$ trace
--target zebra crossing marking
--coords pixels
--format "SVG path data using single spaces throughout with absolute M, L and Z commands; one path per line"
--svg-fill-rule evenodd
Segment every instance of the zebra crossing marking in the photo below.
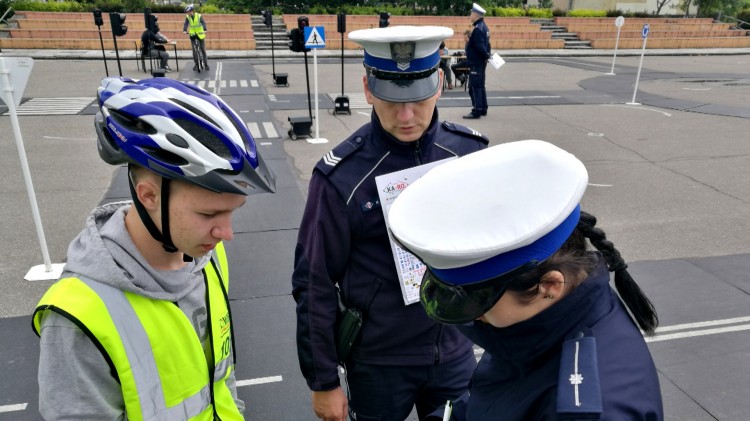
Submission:
M 246 125 L 252 136 L 256 139 L 275 138 L 279 138 L 278 132 L 276 130 L 272 122 L 264 122 L 260 123 L 256 122 L 246 122 Z M 262 131 L 261 129 L 261 125 L 262 123 Z
M 197 79 L 179 79 L 183 82 L 189 83 L 207 90 L 218 88 L 244 88 L 253 87 L 255 88 L 260 86 L 257 80 L 249 80 L 243 79 L 237 80 L 233 79 L 229 80 L 222 80 L 217 84 L 217 80 Z
M 61 97 L 59 98 L 32 98 L 20 105 L 16 110 L 18 115 L 30 116 L 31 115 L 77 115 L 89 106 L 96 99 L 93 97 Z M 3 115 L 9 115 L 9 109 L 2 114 Z
M 367 103 L 364 93 L 349 93 L 345 94 L 349 99 L 349 105 L 350 109 L 368 109 L 372 107 L 371 105 Z M 331 102 L 335 103 L 335 98 L 341 95 L 339 94 L 328 93 L 327 96 L 331 101 Z

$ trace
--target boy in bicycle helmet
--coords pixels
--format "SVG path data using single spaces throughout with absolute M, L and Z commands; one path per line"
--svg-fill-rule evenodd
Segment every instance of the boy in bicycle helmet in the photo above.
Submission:
M 103 79 L 97 95 L 99 110 L 94 122 L 100 157 L 110 165 L 127 165 L 132 202 L 109 203 L 93 210 L 83 231 L 71 242 L 63 275 L 43 296 L 33 316 L 33 328 L 40 337 L 39 408 L 44 420 L 89 419 L 93 413 L 99 419 L 243 420 L 244 403 L 237 398 L 233 328 L 228 296 L 229 270 L 223 242 L 233 239 L 232 216 L 246 201 L 249 194 L 275 191 L 275 181 L 258 152 L 253 138 L 238 115 L 217 96 L 194 86 L 166 78 L 156 78 L 137 81 L 115 77 Z
M 205 40 L 207 29 L 206 24 L 201 14 L 197 13 L 193 4 L 189 4 L 185 9 L 186 17 L 183 27 L 183 34 L 189 34 L 192 43 L 197 41 L 205 70 L 211 70 L 207 62 L 207 57 L 205 47 Z M 200 60 L 195 47 L 193 47 L 193 56 L 195 64 L 193 70 L 200 72 Z

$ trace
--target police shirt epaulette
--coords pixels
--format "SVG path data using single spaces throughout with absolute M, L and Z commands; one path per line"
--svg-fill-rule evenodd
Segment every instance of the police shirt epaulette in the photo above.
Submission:
M 463 134 L 478 139 L 486 144 L 489 144 L 489 139 L 485 136 L 479 132 L 475 130 L 465 126 L 447 121 L 444 121 L 442 125 L 445 129 L 455 133 Z
M 345 141 L 335 147 L 325 155 L 321 159 L 316 165 L 316 169 L 322 172 L 323 174 L 328 175 L 335 169 L 338 164 L 359 149 L 364 143 L 362 136 L 356 136 Z

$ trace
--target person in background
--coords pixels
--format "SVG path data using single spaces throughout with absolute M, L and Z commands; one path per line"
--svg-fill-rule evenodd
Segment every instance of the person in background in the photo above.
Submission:
M 347 419 L 404 421 L 415 408 L 421 418 L 448 400 L 464 394 L 476 363 L 471 343 L 452 326 L 445 326 L 429 318 L 417 304 L 405 305 L 374 177 L 423 164 L 472 153 L 486 147 L 487 139 L 476 131 L 453 123 L 440 121 L 436 104 L 441 94 L 440 43 L 454 34 L 450 28 L 426 26 L 399 26 L 353 31 L 348 37 L 365 49 L 363 85 L 366 99 L 373 108 L 370 121 L 330 151 L 317 163 L 310 180 L 308 197 L 298 234 L 292 278 L 292 292 L 297 305 L 297 342 L 300 367 L 311 391 L 313 411 L 321 420 L 342 421 Z M 362 310 L 364 322 L 344 365 L 349 397 L 340 386 L 335 333 L 338 307 L 337 286 L 348 306 Z
M 466 51 L 467 63 L 469 67 L 469 90 L 472 103 L 472 109 L 470 113 L 462 117 L 466 119 L 478 119 L 482 116 L 487 115 L 488 107 L 485 84 L 485 77 L 487 62 L 490 57 L 491 50 L 490 45 L 490 32 L 484 20 L 485 9 L 474 2 L 472 8 L 470 15 L 470 20 L 473 26 L 469 40 L 466 46 Z
M 243 120 L 218 97 L 197 87 L 162 77 L 142 80 L 104 78 L 97 92 L 99 111 L 94 120 L 100 157 L 109 165 L 128 165 L 128 182 L 133 202 L 108 203 L 93 210 L 82 232 L 70 244 L 63 275 L 43 296 L 33 315 L 32 329 L 41 337 L 38 375 L 40 412 L 44 420 L 243 420 L 244 405 L 236 393 L 234 336 L 229 299 L 229 267 L 223 242 L 233 239 L 232 214 L 246 203 L 247 195 L 275 191 L 275 181 L 257 151 L 255 143 Z
M 438 166 L 407 187 L 391 205 L 388 219 L 393 234 L 403 246 L 422 259 L 428 267 L 421 285 L 420 300 L 427 314 L 435 320 L 457 327 L 485 351 L 472 378 L 470 392 L 452 404 L 452 420 L 486 421 L 490 420 L 664 420 L 658 373 L 640 330 L 651 335 L 659 322 L 653 305 L 628 273 L 626 263 L 592 216 L 580 210 L 580 203 L 589 180 L 585 166 L 575 156 L 549 143 L 537 139 L 503 144 Z M 440 409 L 426 420 L 442 420 L 447 411 Z M 610 285 L 610 272 L 614 272 L 615 292 Z
M 192 43 L 192 39 L 198 38 L 199 46 L 203 59 L 203 63 L 206 70 L 210 70 L 207 60 L 207 56 L 205 48 L 205 40 L 207 29 L 207 27 L 202 15 L 196 12 L 193 4 L 189 4 L 185 9 L 185 13 L 187 13 L 183 27 L 183 33 L 189 35 Z M 195 50 L 193 50 L 193 56 L 195 64 L 193 70 L 198 72 L 199 68 L 199 60 Z
M 445 79 L 447 83 L 447 89 L 453 89 L 452 76 L 452 72 L 450 68 L 450 50 L 445 47 L 445 43 L 443 41 L 440 45 L 439 49 L 441 53 L 441 58 L 440 67 L 443 71 Z
M 451 65 L 451 71 L 454 73 L 457 84 L 460 80 L 462 86 L 469 81 L 467 81 L 468 78 L 467 61 L 465 57 L 458 59 L 455 64 Z M 464 32 L 464 39 L 465 47 L 462 53 L 465 56 L 465 52 L 467 48 L 471 32 L 469 29 Z
M 160 68 L 165 70 L 166 72 L 170 72 L 173 70 L 167 65 L 170 57 L 169 54 L 164 47 L 164 44 L 168 43 L 169 39 L 161 33 L 158 24 L 153 29 L 153 31 L 148 28 L 145 29 L 141 36 L 141 43 L 143 50 L 143 54 L 146 56 L 158 59 L 160 64 Z

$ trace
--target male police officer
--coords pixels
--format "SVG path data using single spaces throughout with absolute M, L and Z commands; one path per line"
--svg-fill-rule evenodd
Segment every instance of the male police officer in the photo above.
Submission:
M 490 33 L 488 28 L 483 19 L 486 12 L 482 7 L 473 2 L 470 18 L 471 22 L 474 27 L 469 40 L 466 46 L 467 63 L 470 69 L 469 80 L 469 90 L 472 103 L 472 112 L 462 117 L 466 119 L 477 119 L 487 114 L 488 108 L 485 85 L 485 73 L 488 59 L 490 58 L 491 47 L 490 46 Z
M 475 364 L 471 343 L 461 337 L 454 327 L 444 326 L 431 320 L 419 306 L 404 304 L 375 181 L 376 176 L 447 158 L 468 154 L 486 147 L 487 139 L 476 131 L 448 122 L 439 122 L 436 104 L 441 94 L 442 79 L 439 44 L 454 33 L 449 27 L 401 27 L 355 30 L 348 37 L 364 47 L 364 88 L 366 99 L 373 107 L 371 120 L 327 154 L 315 167 L 309 186 L 309 196 L 299 230 L 292 281 L 298 316 L 297 339 L 300 366 L 311 390 L 314 412 L 320 419 L 343 421 L 349 412 L 353 420 L 405 420 L 415 405 L 420 418 L 466 389 Z M 337 284 L 347 304 L 363 311 L 364 322 L 361 332 L 344 364 L 348 383 L 349 402 L 339 383 L 334 331 L 337 317 Z

